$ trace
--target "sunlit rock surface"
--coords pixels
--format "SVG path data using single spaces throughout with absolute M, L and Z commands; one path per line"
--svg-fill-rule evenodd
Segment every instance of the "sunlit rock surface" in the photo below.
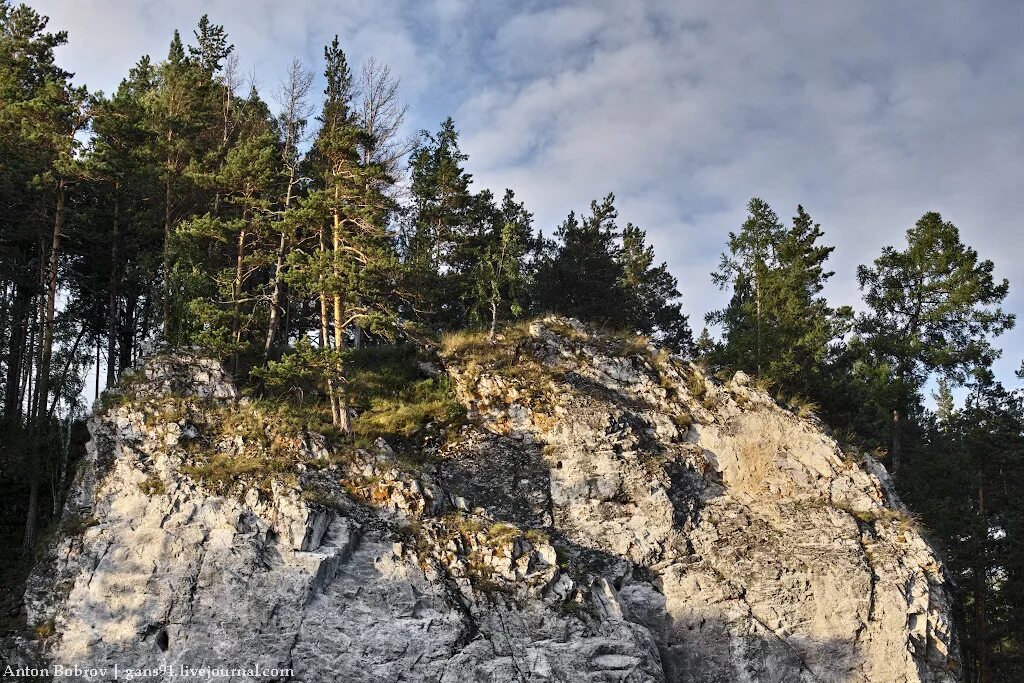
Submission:
M 960 680 L 944 570 L 893 494 L 883 469 L 871 458 L 843 452 L 812 418 L 800 418 L 779 407 L 742 373 L 722 384 L 708 380 L 697 367 L 634 340 L 596 336 L 572 320 L 552 318 L 510 330 L 493 343 L 472 335 L 449 340 L 441 356 L 468 414 L 465 426 L 411 464 L 380 441 L 374 449 L 336 454 L 318 434 L 279 431 L 242 400 L 219 365 L 187 356 L 157 357 L 90 424 L 92 440 L 65 515 L 65 533 L 34 573 L 26 597 L 30 624 L 53 625 L 42 647 L 49 661 L 109 668 L 172 666 L 181 681 L 181 667 L 291 669 L 291 681 L 440 681 L 931 682 Z M 209 454 L 242 462 L 254 453 L 291 466 L 252 471 L 232 486 L 210 486 Z

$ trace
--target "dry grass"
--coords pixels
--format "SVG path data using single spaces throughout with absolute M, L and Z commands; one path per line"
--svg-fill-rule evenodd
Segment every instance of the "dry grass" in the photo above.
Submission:
M 224 494 L 230 491 L 233 485 L 240 481 L 252 484 L 263 490 L 270 490 L 271 482 L 275 480 L 284 480 L 295 484 L 294 463 L 293 459 L 251 454 L 237 455 L 233 454 L 213 453 L 208 461 L 201 464 L 183 467 L 182 473 L 200 482 L 217 494 Z
M 699 401 L 703 399 L 707 393 L 707 381 L 699 372 L 693 371 L 688 374 L 687 379 L 687 388 L 692 398 Z
M 379 437 L 399 436 L 406 439 L 413 437 L 427 424 L 433 422 L 443 425 L 449 425 L 461 420 L 465 411 L 455 398 L 454 393 L 447 379 L 430 378 L 416 383 L 393 396 L 371 398 L 370 407 L 353 420 L 353 429 L 357 439 L 372 441 Z

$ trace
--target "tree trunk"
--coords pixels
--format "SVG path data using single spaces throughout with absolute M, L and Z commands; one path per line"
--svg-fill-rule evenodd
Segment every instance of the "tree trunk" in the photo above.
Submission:
M 116 379 L 116 362 L 115 358 L 118 314 L 119 242 L 119 183 L 115 183 L 114 214 L 111 249 L 111 274 L 108 293 L 107 347 L 106 389 L 112 387 Z
M 163 237 L 164 241 L 163 248 L 163 286 L 162 319 L 161 331 L 163 339 L 167 342 L 170 332 L 170 313 L 171 279 L 170 269 L 171 265 L 170 251 L 171 229 L 171 183 L 172 161 L 169 153 L 166 165 Z M 173 132 L 169 130 L 167 135 L 168 146 L 173 142 Z
M 99 392 L 100 373 L 101 355 L 101 337 L 97 335 L 95 352 L 95 373 L 94 396 L 94 402 L 98 400 Z
M 329 332 L 329 316 L 326 290 L 321 289 L 319 294 L 320 304 L 320 346 L 328 357 L 331 344 L 331 338 Z M 335 394 L 332 373 L 327 371 L 327 380 L 328 396 L 332 414 L 332 423 L 337 426 L 340 422 L 340 418 Z M 321 226 L 319 233 L 321 256 L 325 255 L 327 251 L 325 229 Z
M 135 344 L 135 321 L 138 304 L 138 295 L 133 292 L 125 295 L 124 309 L 119 321 L 118 339 L 118 376 L 133 365 L 133 352 Z
M 979 472 L 979 481 L 977 490 L 979 547 L 976 557 L 975 574 L 975 613 L 977 632 L 977 649 L 978 683 L 987 683 L 989 679 L 988 672 L 987 616 L 986 609 L 987 580 L 986 576 L 987 564 L 987 552 L 988 526 L 985 510 L 985 493 L 984 482 Z
M 892 428 L 890 457 L 891 469 L 891 474 L 895 477 L 899 469 L 902 452 L 902 439 L 903 424 L 900 410 L 897 409 L 892 411 Z
M 760 377 L 762 373 L 761 362 L 761 335 L 762 313 L 762 304 L 760 275 L 755 272 L 755 284 L 756 314 L 755 330 L 756 338 L 756 365 L 757 375 Z
M 340 217 L 336 205 L 333 221 L 333 254 L 332 267 L 335 279 L 336 290 L 333 296 L 335 349 L 337 354 L 336 367 L 336 377 L 338 385 L 335 390 L 335 394 L 337 403 L 338 427 L 345 434 L 349 434 L 351 429 L 343 381 L 344 381 L 342 362 L 340 354 L 344 349 L 344 308 L 342 294 L 336 289 L 340 287 L 341 277 L 338 259 L 341 248 L 341 228 Z M 336 187 L 335 193 L 336 201 L 338 197 L 338 191 Z
M 28 341 L 23 357 L 23 363 L 21 389 L 18 399 L 18 407 L 25 415 L 26 422 L 30 422 L 34 414 L 33 409 L 33 387 L 34 373 L 38 358 L 38 353 L 37 349 L 39 332 L 41 307 L 35 300 L 43 301 L 41 294 L 33 298 L 30 304 L 31 319 L 29 320 Z M 44 278 L 41 273 L 38 284 L 41 292 Z
M 50 252 L 41 352 L 37 383 L 37 411 L 29 465 L 30 490 L 23 546 L 23 552 L 28 555 L 35 542 L 39 500 L 39 480 L 41 465 L 40 443 L 42 436 L 38 431 L 44 427 L 42 421 L 47 414 L 46 408 L 49 389 L 49 373 L 52 353 L 54 330 L 55 306 L 57 291 L 59 258 L 61 246 L 63 212 L 64 208 L 66 180 L 61 176 L 57 186 L 57 197 L 52 242 Z
M 271 298 L 271 313 L 265 340 L 265 354 L 268 358 L 275 341 L 281 320 L 281 302 L 283 286 L 283 276 L 287 251 L 287 240 L 286 231 L 282 230 L 276 257 L 273 290 Z M 290 205 L 295 173 L 294 166 L 290 170 L 284 205 L 286 213 Z
M 245 248 L 245 241 L 247 237 L 247 231 L 246 227 L 249 213 L 247 201 L 242 213 L 242 226 L 239 232 L 234 277 L 232 283 L 233 313 L 233 338 L 236 348 L 233 354 L 233 373 L 237 376 L 239 368 L 239 361 L 238 346 L 240 342 L 242 332 L 241 313 L 241 302 L 243 283 Z
M 15 287 L 11 311 L 10 338 L 4 401 L 4 417 L 8 425 L 20 424 L 22 405 L 22 391 L 24 384 L 22 377 L 25 359 L 31 357 L 30 327 L 29 319 L 33 309 L 31 289 L 23 283 Z

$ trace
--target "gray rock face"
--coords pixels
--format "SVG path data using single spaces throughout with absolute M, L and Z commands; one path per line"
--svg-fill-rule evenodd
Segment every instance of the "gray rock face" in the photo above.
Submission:
M 404 468 L 386 443 L 341 458 L 318 435 L 280 431 L 238 397 L 219 365 L 183 357 L 152 360 L 125 400 L 92 418 L 88 457 L 66 513 L 84 531 L 57 539 L 48 560 L 33 575 L 26 599 L 30 623 L 54 625 L 44 649 L 51 662 L 106 669 L 157 668 L 156 680 L 211 680 L 200 668 L 261 670 L 264 680 L 427 681 L 943 682 L 960 680 L 943 568 L 895 497 L 883 470 L 870 458 L 846 454 L 814 422 L 782 410 L 742 374 L 721 386 L 706 379 L 697 368 L 653 349 L 593 336 L 572 320 L 550 319 L 510 333 L 482 355 L 469 346 L 450 350 L 444 359 L 470 418 L 420 469 Z M 278 462 L 285 454 L 292 468 L 246 469 L 236 480 L 217 479 L 209 454 L 235 462 Z M 213 680 L 244 680 L 245 672 L 219 671 Z

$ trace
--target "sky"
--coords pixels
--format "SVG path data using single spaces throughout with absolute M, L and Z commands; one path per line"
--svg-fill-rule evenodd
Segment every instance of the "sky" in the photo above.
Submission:
M 264 93 L 275 87 L 294 55 L 320 72 L 323 46 L 336 35 L 354 65 L 372 57 L 391 65 L 409 107 L 408 132 L 435 128 L 448 115 L 454 116 L 475 188 L 512 189 L 535 215 L 535 225 L 549 235 L 570 210 L 586 210 L 591 200 L 614 191 L 621 219 L 641 226 L 679 281 L 694 332 L 700 332 L 705 312 L 720 307 L 726 299 L 709 281 L 729 231 L 740 227 L 748 199 L 761 196 L 788 222 L 800 203 L 825 230 L 825 242 L 836 247 L 829 267 L 836 272 L 825 292 L 834 304 L 860 305 L 855 268 L 874 259 L 885 245 L 902 245 L 905 231 L 926 211 L 939 211 L 1012 285 L 1006 308 L 1024 316 L 1024 40 L 1024 3 L 909 0 L 902 2 L 749 2 L 601 0 L 586 2 L 493 2 L 482 0 L 273 1 L 267 0 L 30 0 L 31 5 L 51 18 L 50 28 L 69 30 L 69 45 L 58 50 L 58 61 L 91 89 L 111 92 L 143 53 L 162 59 L 175 27 L 187 40 L 202 13 L 226 27 L 242 66 Z M 1024 323 L 997 341 L 1005 351 L 996 375 L 1012 387 L 1024 352 Z

